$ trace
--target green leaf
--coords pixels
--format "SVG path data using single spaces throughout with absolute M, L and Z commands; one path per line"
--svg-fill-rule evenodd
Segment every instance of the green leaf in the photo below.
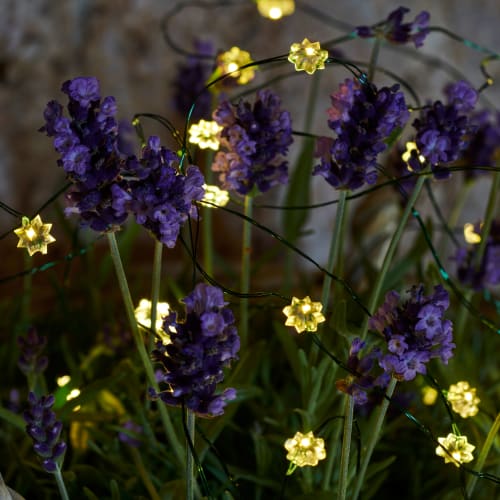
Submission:
M 294 338 L 290 333 L 290 329 L 279 322 L 275 321 L 273 325 L 278 338 L 282 346 L 295 378 L 299 383 L 302 379 L 303 367 L 298 352 L 299 350 Z
M 284 203 L 291 206 L 308 205 L 310 202 L 310 186 L 313 162 L 314 144 L 314 140 L 307 138 L 300 154 L 295 168 L 290 176 L 287 192 Z M 287 240 L 293 242 L 299 237 L 302 226 L 304 225 L 308 216 L 308 210 L 284 210 L 283 214 L 283 219 L 284 235 Z

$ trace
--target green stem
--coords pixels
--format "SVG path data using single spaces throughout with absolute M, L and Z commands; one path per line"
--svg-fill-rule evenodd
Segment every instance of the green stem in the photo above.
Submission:
M 129 447 L 130 452 L 135 466 L 135 469 L 140 477 L 152 500 L 160 500 L 160 497 L 156 489 L 151 480 L 148 472 L 145 467 L 140 454 L 137 449 L 133 447 Z
M 247 220 L 243 220 L 243 227 L 242 251 L 241 264 L 240 291 L 244 294 L 248 294 L 250 287 L 250 272 L 251 250 L 251 234 L 252 224 Z M 241 347 L 246 346 L 248 334 L 248 298 L 242 298 L 240 302 L 240 319 L 239 332 Z M 253 208 L 253 197 L 246 195 L 244 202 L 244 215 L 248 218 L 252 218 Z
M 159 301 L 160 291 L 161 276 L 162 260 L 163 244 L 155 239 L 154 249 L 153 266 L 152 276 L 151 299 L 150 326 L 151 332 L 156 332 L 157 306 Z M 155 336 L 154 334 L 150 334 L 149 339 L 149 348 L 150 352 L 154 348 Z
M 155 391 L 159 393 L 159 387 L 154 375 L 153 368 L 146 350 L 143 338 L 140 334 L 135 317 L 133 304 L 122 262 L 118 246 L 114 233 L 107 233 L 108 242 L 110 247 L 110 251 L 117 277 L 128 320 L 136 346 L 138 352 L 145 371 L 148 382 Z M 165 406 L 160 403 L 158 407 L 167 438 L 169 441 L 180 464 L 184 464 L 184 450 L 181 444 L 177 438 L 177 434 L 173 426 L 169 415 Z
M 346 212 L 347 199 L 348 191 L 343 189 L 340 193 L 337 205 L 335 224 L 330 245 L 329 255 L 326 268 L 329 274 L 324 274 L 321 299 L 321 303 L 325 312 L 327 310 L 330 298 L 332 279 L 330 275 L 332 273 L 342 248 L 343 234 L 342 228 L 345 227 L 344 221 Z M 319 350 L 318 344 L 314 343 L 311 348 L 309 359 L 310 367 L 315 364 Z M 322 329 L 320 326 L 318 333 L 319 335 Z
M 56 465 L 56 469 L 54 473 L 54 475 L 60 495 L 63 500 L 69 500 L 69 498 L 59 465 Z
M 186 447 L 187 456 L 186 454 L 186 500 L 194 500 L 195 482 L 196 484 L 194 473 L 194 460 L 193 453 L 189 444 Z M 187 410 L 187 420 L 186 424 L 188 432 L 189 439 L 194 449 L 195 435 L 195 414 L 192 410 Z
M 379 52 L 381 43 L 381 39 L 379 38 L 375 38 L 374 45 L 371 54 L 368 70 L 368 81 L 372 81 L 375 75 L 377 59 L 378 59 Z
M 346 498 L 348 482 L 349 462 L 351 444 L 352 428 L 353 422 L 354 400 L 351 395 L 345 395 L 344 425 L 343 430 L 343 435 L 339 479 L 338 494 L 337 498 L 340 500 L 345 500 Z
M 481 472 L 485 462 L 490 449 L 493 444 L 494 440 L 500 429 L 500 412 L 496 418 L 488 434 L 485 442 L 481 450 L 478 460 L 474 469 L 477 472 Z M 466 490 L 467 492 L 467 497 L 470 498 L 477 482 L 478 478 L 477 476 L 471 475 L 468 482 Z
M 404 211 L 401 217 L 396 230 L 393 234 L 381 268 L 379 272 L 370 297 L 368 306 L 368 310 L 373 313 L 379 301 L 383 285 L 390 266 L 392 264 L 397 247 L 405 228 L 408 219 L 414 208 L 415 203 L 422 189 L 425 180 L 425 176 L 419 176 L 411 196 L 408 200 Z M 368 325 L 369 317 L 365 317 L 362 328 L 361 338 L 364 340 L 368 331 Z
M 375 424 L 370 434 L 368 444 L 361 463 L 361 467 L 357 477 L 353 494 L 350 498 L 353 500 L 357 500 L 361 490 L 369 463 L 376 444 L 378 440 L 389 404 L 389 398 L 391 398 L 393 394 L 397 381 L 396 379 L 392 378 L 386 391 L 387 398 L 384 398 L 376 416 Z
M 214 270 L 213 266 L 214 258 L 213 231 L 213 212 L 214 208 L 207 206 L 203 206 L 203 215 L 201 220 L 203 236 L 203 259 L 204 269 L 208 275 L 212 277 Z M 210 167 L 213 159 L 213 153 L 209 150 L 207 150 L 206 157 L 205 180 L 207 185 L 211 185 L 213 181 L 213 173 Z
M 337 457 L 337 455 L 335 452 L 337 444 L 339 441 L 340 429 L 340 425 L 336 427 L 336 428 L 330 440 L 328 450 L 327 459 L 326 465 L 324 471 L 324 475 L 322 483 L 322 488 L 324 491 L 328 491 L 330 487 L 331 479 L 333 471 L 333 467 Z

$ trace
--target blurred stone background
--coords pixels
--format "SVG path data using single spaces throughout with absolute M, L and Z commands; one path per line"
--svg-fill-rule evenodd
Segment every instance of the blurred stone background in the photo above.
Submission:
M 256 60 L 287 53 L 291 43 L 307 37 L 312 40 L 329 40 L 347 33 L 351 27 L 380 21 L 401 4 L 400 0 L 314 0 L 298 2 L 296 13 L 277 22 L 262 18 L 251 0 L 224 2 L 193 2 L 169 0 L 0 0 L 2 6 L 0 22 L 0 200 L 29 215 L 64 184 L 64 177 L 57 165 L 50 139 L 37 131 L 43 122 L 42 113 L 47 102 L 54 98 L 65 101 L 59 89 L 63 81 L 81 75 L 95 75 L 100 80 L 102 96 L 113 95 L 117 98 L 119 118 L 130 119 L 135 112 L 154 112 L 167 116 L 182 128 L 183 120 L 172 108 L 172 81 L 183 58 L 164 42 L 160 26 L 166 13 L 177 6 L 178 12 L 170 23 L 170 35 L 178 45 L 190 50 L 195 37 L 212 40 L 217 49 L 226 50 L 235 45 L 249 51 Z M 431 12 L 431 25 L 445 27 L 482 45 L 500 52 L 500 1 L 493 0 L 457 1 L 406 0 L 404 5 L 411 9 L 408 22 L 422 10 Z M 411 83 L 424 100 L 442 97 L 441 86 L 451 78 L 438 68 L 425 65 L 408 53 L 387 48 L 381 52 L 380 63 Z M 484 81 L 478 65 L 483 55 L 439 33 L 433 33 L 427 39 L 421 52 L 437 57 L 459 69 L 477 87 Z M 295 129 L 302 130 L 306 91 L 312 80 L 304 73 L 273 86 L 281 96 L 285 107 L 291 110 Z M 326 130 L 325 110 L 329 105 L 329 95 L 348 74 L 337 66 L 322 72 L 313 132 L 320 133 Z M 367 61 L 372 43 L 356 39 L 340 47 L 348 58 Z M 316 258 L 324 259 L 329 241 L 319 241 L 312 236 L 304 241 L 305 246 Z M 318 212 L 310 226 L 319 234 L 333 223 L 331 207 L 327 212 Z M 335 195 L 324 181 L 318 178 L 313 183 L 315 201 L 334 199 Z M 471 210 L 483 210 L 485 185 L 471 194 Z M 2 233 L 18 222 L 0 210 L 0 229 Z M 498 103 L 500 85 L 486 91 L 485 95 L 492 103 Z M 491 74 L 500 81 L 500 64 L 491 63 Z M 389 83 L 387 78 L 377 74 L 376 83 Z M 324 16 L 313 16 L 307 7 L 323 12 Z M 258 84 L 265 82 L 265 74 L 255 79 Z M 145 124 L 147 133 L 158 130 Z M 298 146 L 292 149 L 292 157 L 297 154 Z M 332 21 L 329 17 L 342 21 L 344 25 Z M 2 254 L 9 247 L 3 243 Z

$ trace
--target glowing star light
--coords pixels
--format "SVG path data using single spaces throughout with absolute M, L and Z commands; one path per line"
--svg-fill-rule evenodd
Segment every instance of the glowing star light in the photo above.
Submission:
M 277 20 L 285 16 L 293 14 L 295 9 L 295 4 L 294 0 L 257 0 L 257 7 L 259 12 L 262 16 L 273 20 Z
M 407 142 L 405 146 L 406 146 L 406 150 L 405 151 L 402 155 L 401 157 L 403 161 L 407 164 L 407 167 L 409 171 L 413 171 L 413 169 L 409 164 L 409 160 L 410 160 L 412 156 L 412 152 L 415 151 L 415 154 L 418 154 L 418 158 L 419 162 L 423 165 L 425 162 L 425 158 L 423 155 L 419 154 L 417 146 L 415 142 Z
M 440 437 L 437 439 L 441 446 L 436 447 L 436 454 L 444 458 L 445 463 L 453 463 L 457 468 L 461 465 L 459 464 L 471 462 L 474 458 L 472 452 L 476 447 L 468 443 L 467 436 L 450 433 L 446 438 Z
M 437 390 L 432 387 L 428 386 L 426 386 L 422 388 L 422 400 L 425 405 L 430 406 L 434 405 L 436 401 L 439 394 Z
M 313 74 L 317 70 L 325 68 L 325 61 L 328 59 L 329 55 L 327 50 L 321 50 L 320 43 L 318 42 L 311 42 L 306 38 L 300 43 L 295 43 L 291 45 L 289 54 L 288 61 L 294 64 L 296 71 L 305 71 L 309 74 Z
M 466 242 L 470 244 L 477 244 L 481 242 L 481 238 L 480 234 L 477 234 L 475 227 L 475 225 L 471 223 L 465 223 L 463 231 Z M 482 226 L 484 224 L 481 224 L 481 228 Z
M 215 121 L 200 120 L 198 123 L 192 125 L 189 129 L 189 142 L 193 144 L 197 144 L 200 149 L 211 149 L 215 151 L 219 150 L 219 141 L 218 134 L 224 128 L 218 125 Z
M 286 440 L 284 446 L 288 453 L 286 457 L 291 463 L 286 475 L 292 474 L 296 467 L 312 466 L 316 466 L 319 461 L 326 458 L 326 453 L 324 445 L 324 440 L 321 438 L 315 438 L 312 431 L 304 434 L 297 432 L 294 437 Z
M 170 312 L 169 304 L 165 302 L 157 302 L 157 309 L 155 329 L 156 333 L 165 345 L 171 343 L 168 333 L 163 330 L 163 318 L 169 314 Z M 151 323 L 151 311 L 152 303 L 147 299 L 141 299 L 138 306 L 135 310 L 135 318 L 139 324 L 149 328 Z
M 201 203 L 206 202 L 204 206 L 211 208 L 217 208 L 213 205 L 221 206 L 225 206 L 229 201 L 229 195 L 228 191 L 222 190 L 215 185 L 208 185 L 204 184 L 203 186 L 205 193 Z
M 27 217 L 22 217 L 22 226 L 13 232 L 20 238 L 17 245 L 18 248 L 26 248 L 30 256 L 37 252 L 41 252 L 43 254 L 47 254 L 47 245 L 55 241 L 55 238 L 49 234 L 52 226 L 52 224 L 43 224 L 40 215 L 37 215 L 32 221 Z
M 217 65 L 221 74 L 230 74 L 231 77 L 236 79 L 238 84 L 243 85 L 249 82 L 254 78 L 255 74 L 254 68 L 250 67 L 239 71 L 239 68 L 253 62 L 248 52 L 234 46 L 228 51 L 221 53 L 217 58 Z
M 325 318 L 321 312 L 322 308 L 322 304 L 319 302 L 312 302 L 308 295 L 304 299 L 292 298 L 291 305 L 287 306 L 283 309 L 283 313 L 288 317 L 285 323 L 286 326 L 293 326 L 299 334 L 304 331 L 316 332 L 318 323 L 324 322 Z
M 469 382 L 461 381 L 456 384 L 451 385 L 446 396 L 451 405 L 452 409 L 463 418 L 475 416 L 479 410 L 477 405 L 479 404 L 480 400 L 476 395 L 476 389 L 469 386 Z

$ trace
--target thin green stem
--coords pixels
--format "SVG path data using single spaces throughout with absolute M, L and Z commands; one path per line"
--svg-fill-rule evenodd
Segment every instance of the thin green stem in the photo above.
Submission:
M 368 70 L 368 79 L 369 81 L 373 81 L 375 74 L 378 57 L 380 49 L 381 42 L 380 38 L 375 38 L 374 44 L 373 47 L 371 54 Z
M 213 212 L 214 208 L 207 206 L 203 206 L 203 215 L 201 220 L 203 239 L 203 262 L 205 271 L 209 276 L 213 277 L 214 269 L 214 256 L 213 233 Z M 213 173 L 210 167 L 213 159 L 213 153 L 209 150 L 207 150 L 206 157 L 205 180 L 208 185 L 212 184 L 213 177 Z
M 322 484 L 322 488 L 325 492 L 329 490 L 332 476 L 334 463 L 335 463 L 337 458 L 336 447 L 339 440 L 340 430 L 340 425 L 336 427 L 336 428 L 329 442 L 328 452 L 326 461 L 326 465 L 324 469 L 324 474 Z
M 476 464 L 474 468 L 475 472 L 481 472 L 491 447 L 500 429 L 500 412 L 496 417 L 496 418 L 486 438 L 486 440 L 482 448 Z M 470 498 L 477 482 L 478 477 L 472 474 L 468 482 L 466 490 L 467 492 L 467 497 Z
M 162 260 L 163 244 L 155 239 L 154 249 L 153 266 L 152 276 L 151 297 L 150 327 L 152 332 L 156 332 L 157 306 L 159 301 L 160 291 L 161 276 Z M 155 335 L 151 334 L 149 338 L 149 349 L 150 351 L 154 348 Z
M 69 500 L 68 492 L 67 491 L 62 475 L 59 465 L 56 465 L 56 469 L 54 473 L 54 475 L 60 495 L 63 500 Z
M 393 234 L 381 268 L 374 283 L 368 306 L 368 310 L 373 313 L 379 301 L 383 285 L 390 267 L 393 261 L 395 253 L 409 217 L 413 210 L 416 201 L 422 189 L 425 180 L 425 176 L 420 176 L 417 181 L 411 196 L 409 198 L 396 230 Z M 365 317 L 363 322 L 361 338 L 364 340 L 367 334 L 369 317 Z
M 138 352 L 145 371 L 148 382 L 155 391 L 159 393 L 159 387 L 154 375 L 153 368 L 146 350 L 144 341 L 139 331 L 135 317 L 133 304 L 122 262 L 118 246 L 114 233 L 107 233 L 111 256 L 114 265 L 128 320 L 136 346 Z M 178 438 L 166 408 L 163 404 L 159 404 L 158 407 L 167 438 L 169 441 L 180 464 L 184 464 L 184 450 Z
M 140 477 L 152 500 L 160 500 L 160 497 L 154 485 L 151 480 L 150 476 L 148 472 L 144 466 L 141 455 L 137 449 L 133 447 L 129 447 L 130 452 L 134 463 L 135 469 Z
M 194 472 L 194 459 L 193 454 L 191 448 L 188 443 L 186 447 L 186 500 L 194 500 L 195 483 L 196 484 Z M 189 439 L 194 449 L 195 437 L 195 414 L 192 410 L 187 410 L 186 424 L 188 432 Z
M 321 303 L 325 312 L 328 307 L 330 297 L 332 281 L 331 275 L 337 262 L 342 247 L 343 237 L 343 232 L 342 230 L 345 226 L 344 222 L 346 211 L 348 191 L 342 190 L 340 193 L 337 207 L 334 231 L 332 236 L 326 269 L 329 274 L 324 275 L 321 299 Z M 313 366 L 316 362 L 319 349 L 317 344 L 313 344 L 310 351 L 309 360 L 310 365 Z M 321 333 L 322 328 L 320 327 L 318 334 Z
M 397 383 L 396 379 L 392 378 L 386 391 L 386 397 L 379 408 L 374 425 L 370 434 L 366 450 L 363 456 L 359 473 L 357 477 L 353 494 L 350 498 L 353 500 L 357 500 L 361 490 L 369 463 L 376 444 L 378 440 L 389 404 L 389 400 L 392 396 Z
M 345 500 L 347 492 L 349 467 L 349 462 L 351 443 L 353 420 L 354 400 L 351 395 L 345 395 L 344 423 L 341 456 L 338 492 L 337 498 L 340 500 Z
M 249 292 L 250 286 L 250 273 L 251 251 L 251 236 L 252 224 L 247 220 L 243 220 L 243 227 L 242 250 L 241 265 L 240 288 L 241 293 L 246 294 Z M 241 347 L 246 346 L 248 335 L 248 298 L 242 298 L 240 302 L 240 319 L 239 332 Z M 244 215 L 248 218 L 252 219 L 253 207 L 253 197 L 246 195 L 244 202 Z

